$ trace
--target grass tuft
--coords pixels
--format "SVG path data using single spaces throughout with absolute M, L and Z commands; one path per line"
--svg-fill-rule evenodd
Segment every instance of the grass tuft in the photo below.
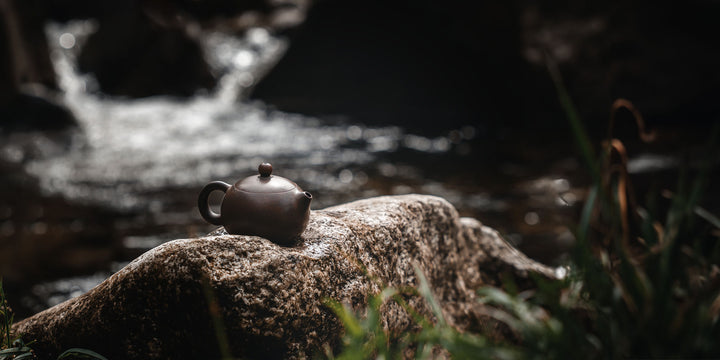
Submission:
M 508 326 L 517 337 L 517 341 L 491 342 L 485 335 L 460 332 L 448 324 L 424 277 L 416 267 L 419 283 L 415 293 L 422 295 L 430 306 L 435 319 L 414 316 L 419 329 L 415 334 L 389 335 L 379 322 L 381 307 L 387 301 L 398 301 L 406 311 L 413 312 L 391 287 L 370 298 L 367 309 L 357 312 L 337 303 L 329 304 L 346 328 L 343 348 L 337 359 L 383 359 L 403 357 L 426 359 L 444 350 L 455 359 L 555 359 L 574 358 L 597 359 L 632 358 L 720 358 L 720 219 L 702 206 L 713 158 L 709 158 L 697 173 L 682 168 L 675 188 L 646 193 L 643 206 L 636 198 L 627 167 L 628 154 L 622 142 L 611 137 L 616 112 L 623 108 L 631 112 L 637 124 L 641 141 L 653 141 L 653 133 L 646 130 L 641 114 L 629 100 L 620 99 L 612 105 L 609 136 L 598 151 L 594 150 L 555 66 L 548 61 L 548 67 L 580 151 L 593 180 L 575 230 L 576 243 L 567 266 L 570 275 L 559 281 L 535 279 L 536 289 L 518 293 L 510 281 L 504 289 L 485 287 L 478 289 L 481 302 L 488 306 L 488 315 Z M 705 154 L 717 154 L 719 124 L 710 135 Z
M 15 340 L 11 335 L 11 328 L 14 321 L 14 315 L 11 308 L 8 305 L 4 290 L 2 277 L 0 280 L 0 345 L 0 349 L 5 349 L 13 347 L 13 344 Z

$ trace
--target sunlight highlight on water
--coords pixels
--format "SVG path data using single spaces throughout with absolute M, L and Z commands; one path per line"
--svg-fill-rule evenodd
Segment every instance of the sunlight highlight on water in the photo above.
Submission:
M 252 172 L 260 161 L 272 161 L 282 174 L 315 189 L 340 190 L 357 185 L 351 168 L 366 165 L 375 159 L 377 153 L 390 152 L 403 148 L 424 152 L 445 152 L 451 149 L 451 141 L 443 136 L 432 139 L 405 133 L 398 127 L 368 127 L 361 125 L 327 125 L 317 119 L 271 110 L 261 103 L 242 100 L 257 78 L 269 69 L 285 49 L 285 41 L 260 28 L 251 30 L 242 38 L 217 33 L 207 34 L 203 43 L 209 64 L 220 77 L 219 84 L 209 95 L 200 93 L 189 99 L 154 97 L 133 100 L 99 95 L 93 76 L 79 73 L 75 64 L 76 53 L 88 36 L 98 28 L 91 20 L 60 25 L 48 25 L 47 32 L 52 47 L 53 59 L 64 95 L 63 100 L 77 118 L 82 129 L 83 139 L 68 151 L 53 153 L 30 160 L 26 170 L 39 178 L 43 189 L 50 194 L 61 194 L 69 199 L 106 204 L 119 208 L 133 208 L 147 204 L 146 193 L 174 187 L 198 187 L 212 179 L 236 179 Z M 332 172 L 337 176 L 321 176 Z M 69 47 L 69 35 L 74 41 Z

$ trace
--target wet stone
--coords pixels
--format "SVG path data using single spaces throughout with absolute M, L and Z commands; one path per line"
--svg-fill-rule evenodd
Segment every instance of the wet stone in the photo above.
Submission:
M 171 241 L 148 251 L 87 293 L 39 313 L 16 324 L 14 330 L 22 334 L 26 342 L 35 340 L 34 347 L 41 358 L 53 358 L 66 348 L 79 347 L 91 349 L 109 358 L 215 358 L 220 356 L 216 332 L 223 331 L 232 355 L 245 358 L 294 358 L 311 357 L 327 347 L 338 349 L 343 327 L 325 304 L 326 299 L 341 301 L 359 309 L 365 306 L 369 295 L 379 292 L 383 286 L 418 285 L 414 265 L 423 271 L 449 322 L 462 330 L 493 332 L 493 336 L 504 336 L 503 328 L 482 315 L 482 304 L 478 303 L 474 290 L 483 285 L 499 285 L 502 276 L 514 275 L 521 287 L 532 272 L 553 279 L 553 270 L 530 259 L 509 245 L 492 229 L 471 218 L 460 218 L 455 208 L 442 198 L 422 194 L 371 198 L 312 212 L 299 247 L 282 247 L 260 237 L 227 235 L 221 229 L 206 237 Z M 382 307 L 383 324 L 398 332 L 413 330 L 409 316 L 397 304 L 389 303 Z M 408 303 L 421 312 L 429 313 L 423 298 L 409 297 Z

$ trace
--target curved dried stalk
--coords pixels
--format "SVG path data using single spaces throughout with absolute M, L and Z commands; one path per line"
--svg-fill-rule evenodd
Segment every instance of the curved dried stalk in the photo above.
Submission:
M 627 184 L 629 180 L 627 174 L 626 169 L 620 164 L 614 164 L 608 171 L 608 176 L 611 177 L 615 174 L 617 174 L 617 188 L 616 192 L 620 216 L 622 231 L 622 244 L 627 252 L 629 243 L 630 233 L 628 213 L 628 188 Z
M 614 175 L 617 175 L 618 185 L 616 193 L 619 208 L 623 237 L 622 237 L 624 249 L 629 250 L 630 232 L 629 218 L 630 214 L 629 209 L 635 209 L 636 205 L 631 186 L 627 167 L 628 161 L 627 150 L 621 141 L 617 139 L 612 139 L 605 144 L 607 150 L 605 168 L 607 173 L 603 185 L 607 190 L 611 194 L 610 182 Z M 612 158 L 613 152 L 619 156 L 619 163 L 612 164 Z
M 616 115 L 619 110 L 624 108 L 631 112 L 638 128 L 638 135 L 641 140 L 646 143 L 651 142 L 655 139 L 656 135 L 655 131 L 649 131 L 646 129 L 644 120 L 641 113 L 637 109 L 629 100 L 619 98 L 614 101 L 611 107 L 609 125 L 608 138 L 612 139 L 613 138 L 612 134 L 614 126 Z

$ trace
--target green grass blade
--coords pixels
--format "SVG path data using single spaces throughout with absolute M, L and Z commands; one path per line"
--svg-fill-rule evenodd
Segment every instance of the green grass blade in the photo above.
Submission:
M 694 209 L 694 213 L 702 218 L 718 229 L 720 229 L 720 218 L 716 217 L 716 216 L 705 209 L 697 205 Z
M 586 200 L 583 208 L 582 213 L 578 226 L 577 234 L 578 240 L 582 245 L 586 245 L 587 233 L 590 228 L 590 223 L 592 216 L 593 210 L 596 204 L 598 193 L 598 187 L 593 187 L 589 193 Z
M 326 300 L 326 306 L 330 307 L 336 315 L 340 319 L 346 330 L 351 336 L 356 337 L 361 337 L 364 333 L 360 322 L 356 317 L 354 313 L 345 305 L 337 301 L 333 300 Z
M 105 357 L 93 351 L 87 349 L 79 348 L 72 348 L 65 351 L 57 357 L 58 360 L 63 359 L 72 359 L 76 358 L 83 359 L 87 359 L 108 360 Z
M 417 264 L 413 264 L 414 269 L 415 273 L 418 277 L 420 283 L 418 289 L 421 295 L 429 302 L 431 309 L 436 317 L 438 322 L 438 326 L 445 326 L 447 323 L 445 319 L 440 306 L 432 292 L 430 288 L 427 280 L 423 273 Z
M 3 350 L 0 351 L 0 359 L 15 359 L 15 356 L 18 356 L 26 353 L 30 353 L 31 349 L 28 347 L 22 346 L 24 347 L 16 347 L 10 348 Z
M 226 329 L 223 318 L 221 308 L 211 284 L 209 278 L 202 278 L 202 288 L 208 307 L 208 313 L 212 322 L 220 355 L 222 359 L 232 359 L 229 341 L 227 336 Z
M 585 162 L 591 173 L 594 183 L 600 184 L 600 169 L 588 135 L 583 125 L 579 115 L 565 87 L 559 70 L 556 63 L 547 56 L 546 59 L 546 65 L 556 89 L 559 101 L 568 119 L 575 139 L 580 149 Z
M 5 333 L 4 336 L 6 340 L 6 347 L 11 349 L 12 345 L 12 340 L 10 336 L 10 330 L 12 326 L 13 320 L 13 315 L 11 315 L 7 305 L 6 297 L 4 291 L 2 278 L 0 278 L 0 313 L 2 316 L 4 324 L 2 324 Z

